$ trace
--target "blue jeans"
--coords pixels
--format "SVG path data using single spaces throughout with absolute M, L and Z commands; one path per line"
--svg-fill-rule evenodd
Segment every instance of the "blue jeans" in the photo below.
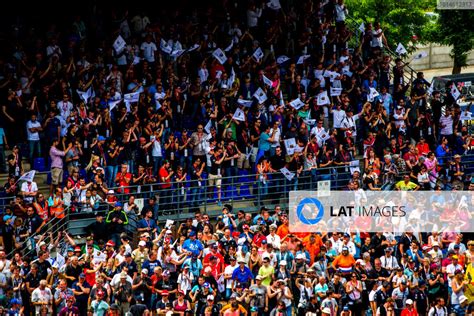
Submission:
M 40 142 L 39 140 L 35 141 L 30 140 L 29 142 L 28 140 L 29 146 L 29 158 L 32 169 L 33 167 L 34 158 L 41 157 L 41 147 Z M 35 154 L 36 152 L 36 156 Z
M 269 185 L 268 184 L 268 180 L 262 181 L 263 180 L 259 180 L 258 185 L 258 200 L 261 201 L 262 201 L 267 198 L 268 194 L 268 189 Z
M 462 308 L 460 304 L 455 304 L 451 306 L 451 311 L 453 314 L 454 312 L 456 316 L 464 316 L 465 314 L 465 309 Z
M 189 193 L 190 195 L 190 206 L 195 207 L 197 207 L 199 204 L 199 193 L 200 189 L 198 185 L 196 183 L 196 186 L 192 187 Z
M 114 166 L 106 166 L 105 170 L 106 174 L 106 181 L 108 186 L 110 187 L 114 187 L 115 185 L 115 178 L 118 170 L 118 166 L 116 165 Z

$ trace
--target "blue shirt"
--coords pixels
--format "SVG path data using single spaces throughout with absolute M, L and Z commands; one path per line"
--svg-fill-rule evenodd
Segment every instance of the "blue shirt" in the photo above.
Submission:
M 237 281 L 241 283 L 246 283 L 250 282 L 253 278 L 253 275 L 250 269 L 246 266 L 245 266 L 243 270 L 239 267 L 234 270 L 232 275 L 232 279 Z
M 203 245 L 199 240 L 195 240 L 187 239 L 184 243 L 182 247 L 186 250 L 191 252 L 194 255 L 199 255 L 202 250 L 204 249 Z
M 138 222 L 137 228 L 145 228 L 149 227 L 151 230 L 156 229 L 158 229 L 158 227 L 154 219 L 148 219 L 150 220 L 142 219 Z
M 0 127 L 0 145 L 4 145 L 4 140 L 5 134 L 4 129 Z

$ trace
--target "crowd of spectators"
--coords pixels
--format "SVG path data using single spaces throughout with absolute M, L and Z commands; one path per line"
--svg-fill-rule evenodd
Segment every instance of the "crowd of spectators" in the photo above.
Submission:
M 451 91 L 452 81 L 445 91 L 433 91 L 421 72 L 412 83 L 404 75 L 405 63 L 388 52 L 387 41 L 379 23 L 366 23 L 363 31 L 347 21 L 348 12 L 343 0 L 329 1 L 268 1 L 221 1 L 215 6 L 155 15 L 116 10 L 75 17 L 67 32 L 51 22 L 43 34 L 32 28 L 12 35 L 12 49 L 0 59 L 0 168 L 9 174 L 4 189 L 0 260 L 0 315 L 169 315 L 393 315 L 464 315 L 471 312 L 474 293 L 474 239 L 461 232 L 472 230 L 471 200 L 468 209 L 444 221 L 457 224 L 439 233 L 370 234 L 364 232 L 291 234 L 288 227 L 288 214 L 279 204 L 290 190 L 315 189 L 319 180 L 330 180 L 334 188 L 346 190 L 474 190 L 471 161 L 474 138 Z M 222 202 L 245 191 L 234 184 L 238 175 L 252 183 L 249 193 L 258 196 L 255 212 L 245 212 L 226 205 L 216 220 L 198 209 L 205 198 L 222 206 Z M 96 221 L 89 226 L 84 246 L 67 231 L 54 231 L 69 215 L 94 214 Z M 27 170 L 36 168 L 50 171 L 50 192 L 40 192 L 36 181 L 17 181 Z M 169 223 L 157 218 L 184 210 L 196 216 L 183 223 Z M 134 203 L 136 195 L 147 198 L 142 210 Z

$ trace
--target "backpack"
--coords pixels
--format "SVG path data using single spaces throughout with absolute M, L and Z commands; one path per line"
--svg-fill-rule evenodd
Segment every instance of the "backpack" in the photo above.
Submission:
M 438 315 L 438 311 L 436 307 L 434 306 L 430 308 L 429 312 L 434 311 L 433 316 L 441 316 L 439 315 Z M 448 316 L 449 315 L 447 309 L 446 305 L 445 307 L 444 305 L 442 308 L 444 312 L 444 316 Z

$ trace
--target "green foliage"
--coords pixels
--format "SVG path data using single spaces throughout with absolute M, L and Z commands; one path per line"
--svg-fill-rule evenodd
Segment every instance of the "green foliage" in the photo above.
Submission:
M 454 46 L 450 54 L 454 61 L 453 73 L 459 73 L 462 67 L 466 66 L 467 58 L 468 53 L 474 48 L 474 29 L 472 25 L 474 18 L 474 11 L 470 10 L 438 10 L 439 16 L 437 23 L 429 28 L 426 33 L 429 40 L 443 45 Z
M 435 0 L 362 0 L 345 0 L 349 10 L 349 15 L 351 15 L 358 24 L 362 22 L 369 23 L 380 22 L 389 45 L 392 50 L 395 49 L 399 42 L 403 44 L 409 52 L 414 51 L 414 44 L 426 42 L 425 31 L 426 27 L 430 24 L 428 19 L 425 15 L 425 11 L 429 11 L 435 5 Z

